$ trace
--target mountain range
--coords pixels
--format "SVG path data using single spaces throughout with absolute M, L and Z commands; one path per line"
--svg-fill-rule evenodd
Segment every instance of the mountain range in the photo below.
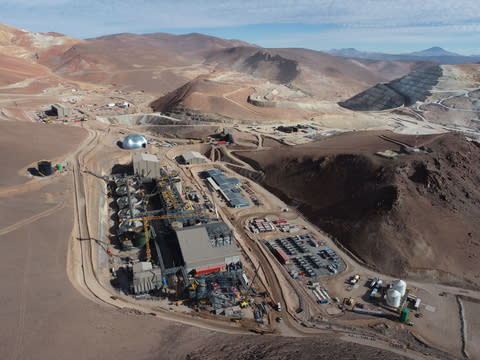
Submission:
M 440 47 L 434 47 L 420 51 L 402 54 L 391 54 L 376 52 L 366 52 L 360 51 L 354 48 L 334 49 L 327 52 L 330 54 L 336 56 L 347 58 L 355 58 L 364 59 L 397 61 L 401 60 L 412 61 L 419 60 L 436 62 L 442 64 L 476 63 L 480 61 L 480 55 L 465 56 L 452 52 L 450 52 Z

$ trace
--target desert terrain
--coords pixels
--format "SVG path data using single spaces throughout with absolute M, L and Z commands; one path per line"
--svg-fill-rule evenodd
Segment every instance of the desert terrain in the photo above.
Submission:
M 0 239 L 7 255 L 0 266 L 3 279 L 0 352 L 8 359 L 89 358 L 255 359 L 259 358 L 432 359 L 480 358 L 477 342 L 480 330 L 476 317 L 480 294 L 479 237 L 480 201 L 478 163 L 480 159 L 478 110 L 479 64 L 444 65 L 421 61 L 346 59 L 307 49 L 266 49 L 237 40 L 228 40 L 197 34 L 121 34 L 80 41 L 57 33 L 41 34 L 0 25 L 0 126 L 2 158 Z M 232 229 L 249 279 L 259 276 L 252 302 L 278 302 L 280 308 L 270 307 L 262 322 L 255 323 L 253 305 L 244 311 L 248 316 L 241 320 L 218 315 L 170 299 L 155 297 L 139 298 L 116 288 L 112 265 L 118 269 L 126 263 L 113 234 L 118 223 L 109 199 L 107 181 L 115 168 L 128 169 L 133 154 L 148 151 L 166 168 L 176 170 L 183 182 L 211 200 L 220 219 Z M 325 249 L 336 252 L 344 265 L 341 271 L 317 270 L 319 286 L 306 276 L 294 277 L 266 246 L 287 235 L 280 232 L 255 234 L 248 225 L 260 218 L 281 219 L 296 225 L 299 236 L 311 236 Z M 382 277 L 386 289 L 396 278 L 406 279 L 410 293 L 423 300 L 420 308 L 410 311 L 410 325 L 398 321 L 398 311 L 382 307 L 368 295 L 370 280 Z M 219 193 L 212 193 L 199 174 L 213 167 L 236 179 L 250 206 L 232 209 Z M 128 134 L 143 133 L 149 141 L 146 149 L 128 150 L 119 146 Z M 40 159 L 63 165 L 51 177 L 32 176 Z M 206 157 L 205 164 L 182 165 L 178 157 L 193 150 Z M 386 312 L 385 318 L 355 313 L 349 299 L 362 309 Z M 51 114 L 52 103 L 68 109 L 69 116 Z M 357 274 L 361 280 L 355 286 L 348 285 Z M 313 291 L 321 288 L 325 303 Z M 229 131 L 232 141 L 219 141 Z

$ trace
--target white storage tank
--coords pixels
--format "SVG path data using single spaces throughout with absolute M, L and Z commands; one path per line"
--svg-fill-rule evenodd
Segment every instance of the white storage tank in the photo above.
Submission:
M 390 306 L 395 307 L 399 307 L 400 305 L 401 300 L 402 296 L 401 296 L 400 292 L 394 289 L 389 289 L 387 292 L 387 304 Z
M 407 285 L 405 281 L 401 280 L 395 280 L 393 283 L 393 289 L 398 291 L 401 294 L 402 298 L 405 294 Z

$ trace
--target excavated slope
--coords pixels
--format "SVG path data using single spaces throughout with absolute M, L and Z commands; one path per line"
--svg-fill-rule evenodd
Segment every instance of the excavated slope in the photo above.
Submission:
M 339 102 L 339 105 L 352 110 L 369 111 L 387 110 L 404 105 L 408 106 L 416 102 L 425 100 L 430 94 L 430 90 L 438 83 L 438 79 L 442 76 L 442 68 L 439 66 L 432 66 L 427 68 L 417 70 L 399 79 L 397 79 L 385 84 L 378 84 L 343 102 Z

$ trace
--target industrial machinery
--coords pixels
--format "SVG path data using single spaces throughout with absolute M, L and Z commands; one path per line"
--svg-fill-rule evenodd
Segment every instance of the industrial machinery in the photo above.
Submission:
M 149 242 L 148 227 L 148 222 L 152 220 L 173 219 L 182 218 L 186 218 L 194 216 L 203 216 L 207 214 L 203 212 L 196 212 L 198 213 L 181 214 L 159 215 L 148 216 L 144 216 L 139 218 L 128 219 L 127 221 L 131 222 L 138 221 L 143 221 L 143 223 L 145 234 L 145 241 L 147 261 L 151 261 L 151 251 Z
M 254 276 L 250 285 L 244 297 L 240 303 L 240 306 L 243 308 L 247 306 L 248 306 L 250 298 L 250 293 L 256 278 L 260 267 L 260 263 L 259 263 L 255 271 Z

